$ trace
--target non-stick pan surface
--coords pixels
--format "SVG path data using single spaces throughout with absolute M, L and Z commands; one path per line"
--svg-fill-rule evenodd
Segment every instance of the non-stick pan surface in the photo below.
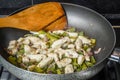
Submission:
M 101 48 L 101 50 L 99 54 L 95 55 L 97 62 L 93 67 L 89 68 L 86 70 L 79 72 L 77 72 L 69 74 L 64 74 L 60 75 L 54 74 L 40 74 L 32 72 L 27 71 L 16 67 L 5 60 L 4 58 L 8 58 L 7 57 L 6 53 L 7 54 L 4 50 L 5 47 L 6 49 L 10 40 L 17 39 L 21 36 L 29 32 L 21 30 L 16 29 L 8 28 L 6 28 L 0 29 L 0 46 L 1 46 L 0 50 L 1 54 L 0 59 L 5 67 L 12 73 L 19 78 L 26 80 L 40 80 L 38 79 L 45 80 L 72 80 L 87 79 L 93 76 L 99 72 L 104 66 L 106 63 L 107 59 L 111 53 L 114 47 L 115 43 L 116 40 L 114 31 L 110 23 L 102 16 L 96 12 L 92 10 L 78 5 L 67 3 L 62 3 L 62 5 L 66 13 L 66 14 L 68 21 L 68 26 L 71 26 L 77 28 L 78 31 L 84 31 L 86 35 L 87 35 L 93 38 L 97 39 L 97 44 L 95 48 L 96 49 Z

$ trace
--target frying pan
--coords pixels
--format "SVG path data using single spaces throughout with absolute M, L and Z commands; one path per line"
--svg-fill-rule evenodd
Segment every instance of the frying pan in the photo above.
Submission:
M 90 78 L 96 75 L 106 64 L 108 60 L 108 59 L 112 52 L 115 45 L 116 37 L 115 38 L 115 33 L 110 23 L 102 16 L 98 13 L 92 10 L 82 6 L 69 3 L 61 3 L 66 13 L 66 14 L 68 21 L 68 26 L 72 26 L 76 28 L 79 31 L 84 31 L 86 34 L 87 35 L 93 38 L 97 39 L 97 44 L 95 48 L 97 48 L 95 49 L 101 48 L 101 49 L 100 53 L 95 55 L 96 60 L 97 62 L 94 66 L 82 71 L 68 74 L 59 74 L 61 75 L 55 74 L 43 74 L 27 71 L 17 67 L 8 62 L 6 59 L 8 56 L 7 52 L 4 49 L 5 47 L 6 49 L 10 40 L 17 39 L 27 33 L 29 33 L 28 31 L 20 30 L 21 29 L 7 28 L 1 28 L 0 31 L 0 46 L 1 46 L 0 50 L 1 56 L 0 54 L 0 59 L 4 67 L 9 70 L 12 74 L 19 78 L 23 80 L 85 80 Z

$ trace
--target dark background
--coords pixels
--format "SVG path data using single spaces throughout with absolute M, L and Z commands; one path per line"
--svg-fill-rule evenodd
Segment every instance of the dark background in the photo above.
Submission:
M 14 11 L 15 10 L 20 8 L 23 7 L 30 5 L 37 4 L 42 2 L 51 1 L 63 2 L 72 3 L 78 4 L 92 9 L 98 12 L 103 14 L 104 13 L 113 13 L 115 14 L 118 13 L 116 14 L 120 13 L 120 0 L 0 0 L 0 13 L 2 13 L 6 14 L 4 13 L 8 14 Z

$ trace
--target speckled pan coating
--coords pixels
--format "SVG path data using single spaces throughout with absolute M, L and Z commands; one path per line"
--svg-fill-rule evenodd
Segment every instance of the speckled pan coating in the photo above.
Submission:
M 81 79 L 84 80 L 86 75 L 86 78 L 89 78 L 93 76 L 95 75 L 93 74 L 96 74 L 98 72 L 98 68 L 95 68 L 94 71 L 88 70 L 90 71 L 82 71 L 78 73 L 78 72 L 70 74 L 61 75 L 47 74 L 41 74 L 32 72 L 25 70 L 24 70 L 13 65 L 7 61 L 1 56 L 0 55 L 0 60 L 5 68 L 11 73 L 20 79 L 25 80 L 77 80 Z M 103 66 L 100 66 L 99 71 L 101 70 Z M 89 76 L 87 75 L 92 74 L 92 76 L 91 75 Z

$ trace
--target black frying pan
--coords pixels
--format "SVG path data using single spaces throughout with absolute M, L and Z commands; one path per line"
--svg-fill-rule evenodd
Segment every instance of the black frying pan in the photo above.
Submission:
M 7 54 L 3 48 L 7 48 L 9 41 L 13 39 L 17 39 L 21 36 L 29 32 L 21 30 L 10 28 L 6 28 L 0 29 L 0 47 L 1 45 L 0 52 L 1 54 L 0 59 L 3 65 L 13 74 L 19 78 L 25 80 L 73 80 L 86 79 L 90 78 L 96 74 L 103 68 L 107 61 L 114 47 L 116 39 L 114 31 L 110 23 L 103 17 L 99 14 L 92 10 L 78 5 L 67 3 L 61 3 L 63 7 L 65 10 L 67 16 L 68 22 L 68 26 L 72 26 L 76 28 L 77 28 L 78 31 L 83 31 L 89 36 L 98 40 L 97 41 L 96 49 L 98 48 L 102 48 L 102 49 L 99 54 L 95 55 L 97 62 L 94 66 L 80 72 L 78 72 L 67 74 L 63 74 L 59 75 L 55 74 L 41 74 L 28 71 L 18 68 L 11 64 L 7 61 L 6 62 Z

